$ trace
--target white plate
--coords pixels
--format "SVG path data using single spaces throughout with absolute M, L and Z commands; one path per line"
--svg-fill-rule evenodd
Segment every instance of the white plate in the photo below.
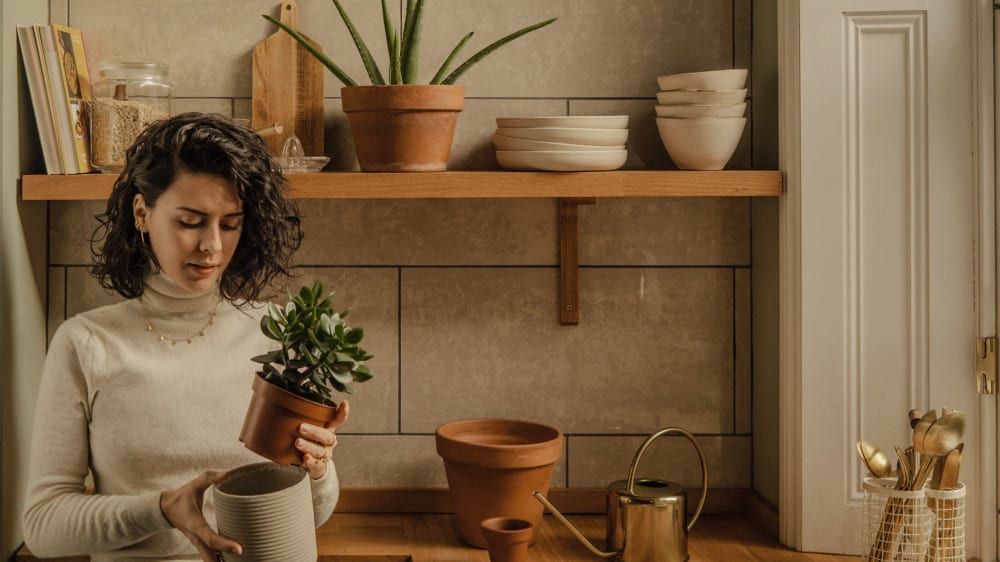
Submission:
M 735 90 L 681 90 L 661 91 L 657 93 L 657 103 L 663 105 L 686 104 L 724 104 L 743 103 L 746 98 L 747 88 Z
M 656 117 L 680 117 L 684 118 L 693 117 L 743 117 L 746 107 L 746 102 L 734 104 L 697 104 L 655 105 Z
M 542 141 L 587 145 L 602 147 L 618 147 L 625 144 L 628 136 L 628 129 L 581 128 L 547 127 L 539 128 L 497 128 L 496 133 L 504 136 L 518 138 Z
M 628 115 L 579 115 L 577 116 L 549 116 L 527 117 L 497 117 L 496 122 L 498 128 L 547 127 L 590 128 L 618 129 L 627 127 Z
M 331 158 L 324 156 L 316 156 L 312 157 L 282 157 L 276 158 L 283 173 L 302 173 L 319 172 L 326 166 Z
M 627 150 L 619 149 L 617 150 L 580 151 L 497 151 L 496 156 L 498 162 L 502 167 L 513 170 L 557 171 L 602 171 L 615 170 L 623 166 L 627 158 Z
M 625 145 L 620 145 L 612 147 L 550 142 L 510 137 L 498 134 L 494 134 L 493 139 L 495 148 L 498 150 L 508 151 L 513 150 L 538 150 L 561 151 L 586 151 L 616 149 L 625 149 Z

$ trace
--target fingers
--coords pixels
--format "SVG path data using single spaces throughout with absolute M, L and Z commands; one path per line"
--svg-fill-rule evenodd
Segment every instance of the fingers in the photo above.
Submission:
M 333 430 L 347 420 L 349 415 L 349 405 L 347 400 L 342 400 L 339 405 L 337 411 L 333 420 L 327 424 L 326 428 Z
M 221 482 L 228 478 L 228 472 L 224 471 L 207 471 L 198 476 L 193 482 L 196 491 L 203 494 L 211 485 L 220 483 Z
M 242 546 L 237 542 L 216 533 L 206 524 L 204 527 L 197 530 L 198 538 L 213 551 L 226 552 L 230 552 L 239 555 L 243 552 Z
M 237 542 L 219 535 L 212 530 L 202 513 L 202 504 L 205 491 L 212 485 L 223 481 L 228 477 L 228 473 L 223 471 L 208 471 L 199 475 L 180 488 L 161 492 L 160 507 L 165 517 L 172 526 L 181 531 L 184 535 L 195 547 L 203 560 L 210 562 L 215 561 L 215 554 L 218 550 L 242 554 L 242 546 Z

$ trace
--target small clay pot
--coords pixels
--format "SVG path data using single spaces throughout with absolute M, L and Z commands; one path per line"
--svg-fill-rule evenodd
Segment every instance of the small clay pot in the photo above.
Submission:
M 531 494 L 535 491 L 547 492 L 555 463 L 561 458 L 563 451 L 563 435 L 558 429 L 531 421 L 504 419 L 473 419 L 450 422 L 438 427 L 436 433 L 437 452 L 443 459 L 459 539 L 467 544 L 480 548 L 488 548 L 480 528 L 480 521 L 494 517 L 522 518 L 537 527 L 543 514 L 543 507 Z
M 413 85 L 350 86 L 342 88 L 342 108 L 347 116 L 361 170 L 365 172 L 417 172 L 446 170 L 458 117 L 464 106 L 464 87 L 451 85 Z
M 303 461 L 301 454 L 294 446 L 299 426 L 304 423 L 320 426 L 324 426 L 335 418 L 337 407 L 317 403 L 294 394 L 264 380 L 261 376 L 256 375 L 253 381 L 252 387 L 254 391 L 244 421 L 239 438 L 247 448 L 275 462 L 288 465 L 301 465 Z
M 481 532 L 486 541 L 491 562 L 525 562 L 527 558 L 528 547 L 533 542 L 534 534 L 534 527 L 531 522 L 522 519 L 503 517 L 496 517 L 486 519 L 480 522 Z

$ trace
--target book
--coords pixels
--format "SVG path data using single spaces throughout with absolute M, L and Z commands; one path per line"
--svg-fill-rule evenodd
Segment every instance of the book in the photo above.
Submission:
M 63 165 L 63 172 L 69 174 L 79 173 L 79 167 L 75 154 L 74 142 L 69 117 L 66 94 L 62 79 L 62 74 L 59 68 L 55 45 L 55 40 L 50 26 L 44 25 L 35 25 L 34 29 L 37 40 L 39 44 L 46 71 L 46 80 L 49 104 L 52 110 Z
M 59 24 L 52 24 L 51 28 L 55 42 L 55 51 L 62 84 L 66 96 L 65 103 L 72 135 L 72 146 L 79 172 L 84 173 L 95 171 L 90 162 L 89 131 L 85 121 L 86 103 L 92 101 L 91 84 L 86 59 L 82 34 L 80 30 Z
M 49 104 L 45 81 L 45 70 L 35 37 L 33 28 L 26 26 L 17 26 L 17 34 L 25 73 L 46 169 L 47 174 L 63 174 L 59 144 L 56 135 L 56 131 L 51 108 Z

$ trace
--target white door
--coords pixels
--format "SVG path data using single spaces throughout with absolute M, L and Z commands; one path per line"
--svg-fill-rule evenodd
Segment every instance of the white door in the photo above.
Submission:
M 948 407 L 965 411 L 969 417 L 961 479 L 968 485 L 966 531 L 968 556 L 980 555 L 983 526 L 981 493 L 995 494 L 995 485 L 982 486 L 980 400 L 975 388 L 973 342 L 980 332 L 977 304 L 980 289 L 978 153 L 977 22 L 982 4 L 973 1 L 906 0 L 785 1 L 781 7 L 782 168 L 786 173 L 786 194 L 782 199 L 782 418 L 781 541 L 801 550 L 860 554 L 862 547 L 862 481 L 866 474 L 853 449 L 857 439 L 871 440 L 894 458 L 893 446 L 910 444 L 908 410 Z

